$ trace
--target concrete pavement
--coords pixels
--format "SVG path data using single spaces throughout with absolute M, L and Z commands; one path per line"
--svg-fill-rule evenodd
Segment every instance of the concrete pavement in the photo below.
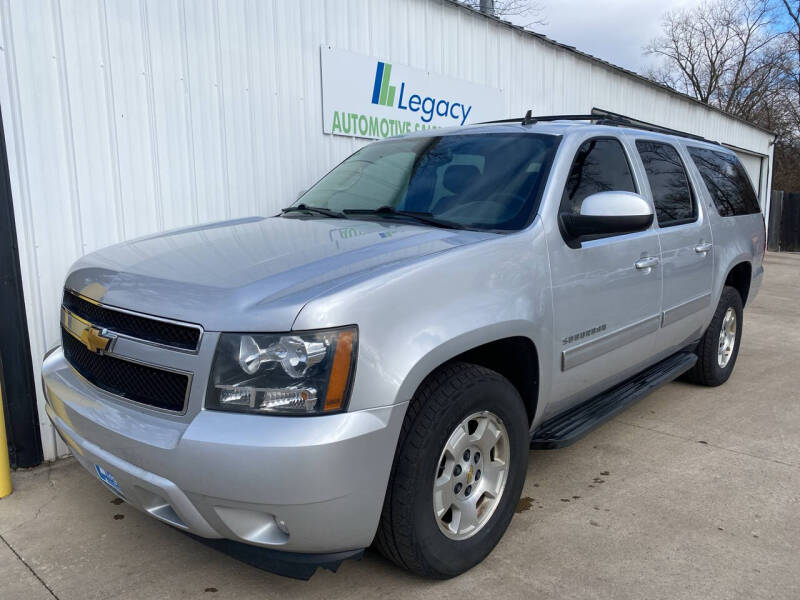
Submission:
M 320 570 L 308 583 L 286 579 L 251 568 L 214 551 L 123 504 L 72 460 L 13 474 L 15 493 L 0 502 L 0 599 L 173 598 L 438 598 L 491 598 L 726 599 L 800 599 L 800 359 L 800 255 L 769 254 L 765 284 L 758 298 L 746 308 L 743 343 L 734 375 L 726 385 L 712 390 L 678 382 L 666 386 L 566 450 L 532 452 L 522 503 L 506 535 L 486 561 L 461 577 L 442 582 L 426 581 L 399 570 L 370 550 L 360 562 L 345 562 L 336 574 Z

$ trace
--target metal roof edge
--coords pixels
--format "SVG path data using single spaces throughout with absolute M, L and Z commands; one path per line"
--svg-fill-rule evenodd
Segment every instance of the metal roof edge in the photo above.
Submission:
M 777 136 L 776 132 L 719 108 L 705 103 L 687 94 L 678 91 L 664 84 L 659 83 L 640 74 L 609 62 L 580 50 L 573 46 L 561 43 L 546 36 L 494 16 L 486 14 L 457 0 L 437 0 L 471 13 L 512 29 L 548 44 L 577 55 L 611 70 L 655 88 L 696 104 L 706 109 L 716 112 L 773 136 L 773 140 Z

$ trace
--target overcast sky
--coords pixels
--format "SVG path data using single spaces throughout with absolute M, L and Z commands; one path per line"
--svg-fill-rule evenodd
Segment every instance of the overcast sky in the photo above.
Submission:
M 653 64 L 654 59 L 643 54 L 642 47 L 660 33 L 662 16 L 667 10 L 695 6 L 699 0 L 536 0 L 543 8 L 542 17 L 547 21 L 547 25 L 531 25 L 530 29 L 543 34 L 559 42 L 574 46 L 580 50 L 634 71 L 642 73 Z M 525 24 L 531 17 L 505 17 L 518 24 Z

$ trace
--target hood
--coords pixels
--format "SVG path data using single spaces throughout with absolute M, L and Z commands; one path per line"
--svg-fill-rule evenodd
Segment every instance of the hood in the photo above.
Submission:
M 333 288 L 353 283 L 425 256 L 488 239 L 496 234 L 371 221 L 273 217 L 237 220 L 173 231 L 146 237 L 116 245 L 85 256 L 71 268 L 65 287 L 108 305 L 168 318 L 200 324 L 208 331 L 284 331 L 289 329 L 305 303 Z

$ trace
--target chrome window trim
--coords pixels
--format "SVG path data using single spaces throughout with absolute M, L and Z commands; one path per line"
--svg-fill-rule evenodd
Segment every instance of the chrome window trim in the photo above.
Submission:
M 85 301 L 108 310 L 122 313 L 141 318 L 148 319 L 188 328 L 195 329 L 199 332 L 198 340 L 194 349 L 182 348 L 145 339 L 117 332 L 110 328 L 106 328 L 110 332 L 114 333 L 117 337 L 156 347 L 187 354 L 198 354 L 201 346 L 203 337 L 205 332 L 203 327 L 198 324 L 185 322 L 143 313 L 105 304 L 68 288 L 64 288 L 64 292 L 71 294 Z M 63 310 L 70 310 L 65 308 L 62 303 Z M 83 320 L 88 320 L 82 317 Z

